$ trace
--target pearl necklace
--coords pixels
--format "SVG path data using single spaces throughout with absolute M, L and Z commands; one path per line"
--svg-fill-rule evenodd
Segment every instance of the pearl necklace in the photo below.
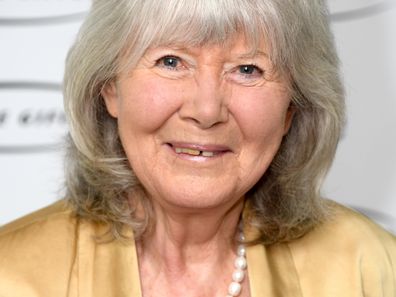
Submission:
M 242 288 L 242 282 L 245 276 L 245 272 L 247 267 L 246 252 L 246 248 L 243 243 L 245 239 L 242 226 L 240 223 L 238 238 L 240 243 L 237 248 L 237 257 L 234 262 L 234 267 L 235 269 L 232 275 L 232 281 L 228 288 L 228 293 L 227 297 L 239 296 L 241 292 Z

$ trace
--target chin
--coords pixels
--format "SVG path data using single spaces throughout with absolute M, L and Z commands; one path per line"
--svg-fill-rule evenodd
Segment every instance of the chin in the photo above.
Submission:
M 239 199 L 230 192 L 225 193 L 223 192 L 218 192 L 211 190 L 206 190 L 201 188 L 195 190 L 191 188 L 185 189 L 178 188 L 177 191 L 171 190 L 166 191 L 167 194 L 154 197 L 152 197 L 154 201 L 158 200 L 159 204 L 165 205 L 170 207 L 184 209 L 184 210 L 189 209 L 192 211 L 197 210 L 212 209 L 235 203 Z

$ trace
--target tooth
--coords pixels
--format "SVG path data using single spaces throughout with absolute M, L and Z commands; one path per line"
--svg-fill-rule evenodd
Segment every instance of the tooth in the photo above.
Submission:
M 188 154 L 197 156 L 201 153 L 200 152 L 199 150 L 189 149 L 184 149 L 184 152 Z
M 214 155 L 214 153 L 212 152 L 206 151 L 202 151 L 202 156 L 207 157 L 213 157 Z
M 196 149 L 185 148 L 175 147 L 175 152 L 178 154 L 182 153 L 192 155 L 197 156 L 201 155 L 205 157 L 212 157 L 214 156 L 214 152 L 206 151 L 194 150 Z
M 175 150 L 175 152 L 179 154 L 181 153 L 193 155 L 199 155 L 200 153 L 200 151 L 186 148 L 182 148 L 176 147 Z

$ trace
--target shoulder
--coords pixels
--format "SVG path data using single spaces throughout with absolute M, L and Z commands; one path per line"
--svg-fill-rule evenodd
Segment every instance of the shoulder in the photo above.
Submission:
M 339 289 L 341 295 L 334 294 L 342 297 L 341 291 L 350 292 L 357 290 L 373 296 L 393 296 L 396 289 L 396 237 L 385 230 L 363 215 L 353 210 L 330 201 L 332 213 L 329 219 L 302 237 L 288 244 L 294 262 L 299 275 L 306 275 L 301 285 L 307 288 L 320 288 L 307 283 L 315 281 L 322 286 L 333 286 L 332 291 Z
M 70 220 L 71 209 L 69 208 L 64 200 L 60 200 L 46 207 L 29 214 L 7 224 L 0 227 L 0 239 L 4 238 L 11 234 L 15 233 L 22 232 L 27 229 L 32 228 L 36 226 L 45 224 L 54 219 L 57 220 Z
M 383 250 L 391 250 L 395 253 L 396 243 L 396 237 L 389 232 L 385 230 L 366 216 L 354 210 L 339 204 L 335 202 L 329 201 L 329 205 L 331 210 L 331 214 L 328 219 L 314 229 L 296 242 L 296 244 L 309 244 L 313 246 L 325 244 L 329 244 L 336 249 L 340 248 L 344 249 L 349 248 L 348 250 L 365 252 Z
M 53 244 L 60 239 L 75 235 L 74 231 L 77 220 L 72 211 L 64 201 L 61 200 L 53 204 L 0 227 L 0 250 L 13 247 L 24 243 L 41 242 L 45 245 L 48 241 L 50 238 Z
M 51 293 L 51 286 L 48 286 L 48 280 L 66 285 L 74 259 L 75 253 L 77 223 L 78 221 L 71 210 L 64 201 L 60 201 L 54 204 L 26 216 L 8 224 L 0 228 L 0 295 L 5 296 L 11 296 L 7 290 L 13 290 L 17 288 L 24 291 L 18 292 L 18 290 L 14 291 L 12 296 L 37 296 L 31 294 L 30 290 L 37 292 L 41 288 L 48 288 Z M 59 294 L 64 291 L 53 291 L 52 294 Z M 59 290 L 62 287 L 57 286 L 55 290 Z

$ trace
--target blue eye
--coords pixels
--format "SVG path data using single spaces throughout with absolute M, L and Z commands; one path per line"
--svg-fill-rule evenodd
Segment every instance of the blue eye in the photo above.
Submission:
M 242 65 L 240 66 L 239 67 L 239 72 L 242 74 L 247 75 L 251 75 L 257 73 L 257 74 L 261 74 L 264 72 L 256 66 L 254 65 Z
M 173 56 L 165 56 L 157 61 L 157 64 L 161 66 L 163 66 L 169 68 L 177 68 L 180 61 L 181 60 L 177 57 Z
M 261 68 L 253 64 L 244 64 L 240 65 L 237 65 L 231 69 L 232 70 L 228 73 L 228 77 L 233 81 L 240 84 L 247 85 L 253 85 L 258 83 L 263 82 L 264 78 L 265 71 Z

